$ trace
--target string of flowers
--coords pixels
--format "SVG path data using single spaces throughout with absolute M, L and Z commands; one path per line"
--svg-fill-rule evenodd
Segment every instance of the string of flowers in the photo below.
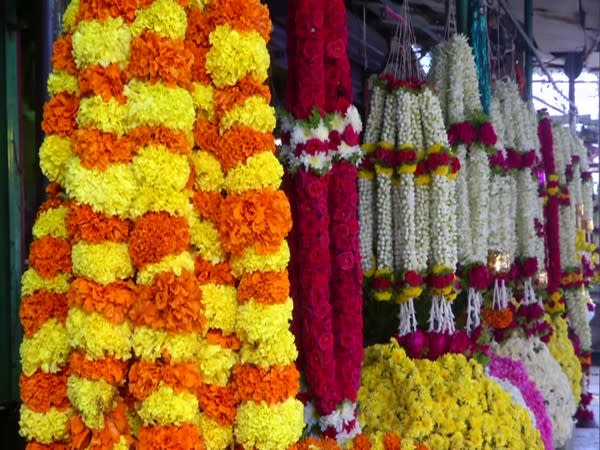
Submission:
M 75 414 L 67 395 L 68 362 L 70 347 L 65 323 L 68 309 L 66 293 L 71 279 L 71 260 L 65 220 L 67 209 L 65 203 L 59 196 L 59 192 L 52 192 L 58 185 L 51 185 L 50 198 L 40 207 L 33 228 L 34 239 L 30 248 L 30 266 L 22 277 L 21 300 L 19 315 L 24 334 L 20 349 L 22 373 L 19 379 L 19 387 L 22 404 L 20 412 L 20 433 L 28 442 L 26 449 L 58 448 L 67 450 L 70 444 L 70 419 Z
M 429 230 L 431 242 L 429 260 L 430 270 L 428 282 L 432 296 L 429 324 L 430 331 L 454 333 L 455 329 L 454 316 L 451 305 L 457 294 L 454 284 L 457 260 L 456 211 L 456 204 L 454 192 L 455 187 L 454 183 L 459 169 L 456 159 L 450 151 L 439 102 L 431 89 L 424 89 L 421 94 L 420 103 L 424 141 L 426 152 L 426 166 L 431 178 L 431 188 L 429 208 Z
M 346 55 L 347 30 L 343 2 L 315 2 L 290 3 L 290 14 L 296 18 L 289 34 L 291 55 L 287 95 L 288 107 L 293 115 L 282 121 L 283 143 L 281 157 L 293 179 L 293 195 L 295 206 L 295 232 L 292 245 L 293 289 L 297 306 L 295 310 L 296 333 L 303 356 L 303 371 L 307 381 L 308 395 L 319 413 L 318 432 L 334 436 L 341 441 L 350 438 L 360 431 L 356 416 L 355 400 L 359 382 L 362 351 L 360 304 L 362 300 L 362 270 L 359 260 L 359 232 L 356 164 L 360 163 L 362 152 L 358 144 L 362 127 L 357 110 L 351 104 L 350 68 Z M 309 401 L 307 411 L 313 406 Z
M 576 401 L 580 399 L 582 392 L 583 377 L 581 364 L 575 352 L 573 344 L 569 338 L 569 333 L 567 321 L 560 316 L 552 317 L 551 323 L 553 328 L 553 333 L 548 345 L 549 350 L 560 365 L 562 369 L 569 381 L 573 396 Z

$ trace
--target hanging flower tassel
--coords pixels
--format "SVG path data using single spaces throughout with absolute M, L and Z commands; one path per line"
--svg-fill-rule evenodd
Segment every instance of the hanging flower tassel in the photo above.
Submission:
M 467 331 L 471 332 L 480 325 L 481 321 L 481 308 L 483 303 L 483 299 L 482 295 L 480 291 L 472 287 L 471 286 L 468 290 L 467 322 L 466 327 Z
M 418 323 L 416 317 L 415 309 L 414 304 L 414 299 L 410 298 L 409 300 L 404 303 L 400 303 L 399 320 L 399 336 L 403 336 L 416 331 Z
M 494 310 L 499 310 L 504 309 L 508 307 L 508 300 L 509 296 L 507 287 L 504 279 L 495 279 L 494 284 L 493 298 L 492 305 Z
M 455 319 L 450 302 L 442 295 L 436 295 L 432 297 L 432 305 L 430 310 L 429 327 L 429 332 L 435 332 L 452 334 L 456 331 L 455 324 Z

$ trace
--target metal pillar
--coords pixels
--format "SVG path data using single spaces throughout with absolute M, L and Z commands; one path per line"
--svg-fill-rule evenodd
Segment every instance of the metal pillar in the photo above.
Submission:
M 22 159 L 21 142 L 21 121 L 22 113 L 20 98 L 20 62 L 18 61 L 20 36 L 17 25 L 16 0 L 9 0 L 2 5 L 5 21 L 1 23 L 0 38 L 0 363 L 4 368 L 0 372 L 0 402 L 13 401 L 18 398 L 18 379 L 19 371 L 18 345 L 22 335 L 18 318 L 18 310 L 21 272 L 23 268 L 22 244 L 23 200 L 22 177 L 19 166 Z
M 571 128 L 574 130 L 577 113 L 575 102 L 575 81 L 581 73 L 583 66 L 582 54 L 579 53 L 572 52 L 565 54 L 565 60 L 564 71 L 569 79 L 569 123 Z
M 525 101 L 532 101 L 532 87 L 533 65 L 533 51 L 527 46 L 525 56 L 525 75 L 526 81 L 524 97 L 525 97 Z M 533 0 L 525 0 L 524 5 L 524 19 L 525 31 L 530 41 L 534 42 L 533 29 Z
M 469 0 L 456 0 L 457 29 L 457 33 L 467 36 L 469 35 Z

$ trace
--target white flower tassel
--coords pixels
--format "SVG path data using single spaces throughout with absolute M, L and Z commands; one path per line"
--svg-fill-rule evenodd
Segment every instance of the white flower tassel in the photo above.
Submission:
M 442 295 L 437 295 L 432 297 L 432 303 L 430 311 L 429 324 L 429 332 L 435 331 L 436 332 L 453 334 L 456 330 L 455 323 L 455 319 L 450 302 Z
M 469 333 L 471 332 L 481 324 L 481 308 L 483 303 L 483 299 L 482 295 L 480 291 L 474 288 L 470 287 L 468 290 L 467 322 L 466 324 L 466 328 Z
M 504 279 L 500 280 L 496 279 L 494 283 L 493 302 L 493 309 L 498 310 L 504 309 L 508 307 L 508 297 L 509 297 L 507 288 Z
M 410 333 L 416 331 L 418 323 L 416 317 L 414 303 L 414 299 L 410 299 L 406 302 L 400 304 L 399 319 L 399 336 L 403 336 Z
M 537 299 L 534 287 L 532 278 L 529 278 L 524 281 L 523 304 L 527 305 L 534 304 L 538 303 L 538 299 Z

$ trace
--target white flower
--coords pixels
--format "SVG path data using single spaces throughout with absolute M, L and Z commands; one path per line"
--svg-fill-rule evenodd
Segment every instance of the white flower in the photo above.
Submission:
M 312 130 L 312 137 L 324 142 L 328 140 L 330 131 L 323 121 L 324 120 L 321 120 L 316 128 Z
M 374 216 L 373 211 L 374 195 L 375 189 L 374 187 L 375 181 L 371 178 L 358 177 L 359 206 L 359 211 L 358 211 L 360 231 L 360 250 L 363 272 L 368 273 L 372 271 L 375 265 L 374 248 Z
M 565 294 L 568 318 L 570 324 L 574 329 L 581 342 L 581 347 L 585 350 L 591 349 L 592 340 L 591 337 L 591 331 L 588 319 L 588 311 L 587 306 L 589 295 L 587 292 L 581 289 L 575 290 L 567 290 Z
M 467 150 L 464 144 L 459 144 L 456 149 L 456 155 L 460 162 L 461 169 L 456 180 L 456 187 L 455 192 L 457 207 L 457 225 L 459 232 L 457 237 L 458 241 L 458 247 L 459 261 L 463 264 L 470 263 L 473 252 L 471 234 L 469 199 L 468 164 L 466 155 Z
M 370 109 L 365 129 L 364 138 L 364 144 L 376 144 L 379 138 L 383 115 L 385 91 L 376 83 L 371 92 Z
M 346 124 L 349 124 L 356 132 L 361 133 L 363 125 L 361 117 L 359 112 L 357 108 L 353 105 L 351 105 L 346 112 L 345 119 Z

